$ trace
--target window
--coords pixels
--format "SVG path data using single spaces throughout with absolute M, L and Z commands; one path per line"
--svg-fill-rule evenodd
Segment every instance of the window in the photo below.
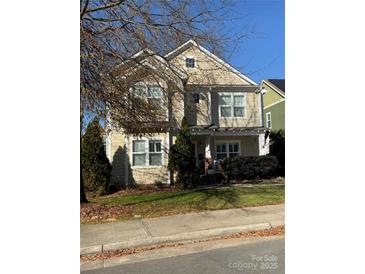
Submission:
M 189 58 L 187 57 L 185 61 L 186 61 L 186 67 L 189 68 L 194 68 L 195 66 L 195 59 L 193 58 Z
M 162 102 L 162 88 L 159 86 L 149 86 L 147 92 L 147 99 L 149 103 L 154 104 L 157 106 L 161 106 Z
M 194 93 L 193 95 L 192 93 L 193 100 L 195 103 L 199 103 L 200 97 L 199 93 Z
M 134 93 L 136 96 L 143 97 L 147 98 L 148 103 L 154 104 L 158 106 L 162 106 L 162 96 L 163 92 L 161 87 L 157 85 L 147 85 L 141 82 L 134 85 L 133 88 Z
M 134 140 L 133 143 L 133 156 L 132 163 L 133 161 L 133 166 L 142 166 L 146 165 L 146 157 L 145 140 Z
M 244 117 L 244 97 L 243 95 L 239 95 L 237 96 L 233 96 L 234 100 L 233 108 L 234 112 L 234 117 Z
M 272 126 L 271 112 L 267 112 L 269 113 L 266 113 L 266 124 L 267 128 L 271 128 Z
M 223 144 L 217 144 L 216 148 L 217 160 L 221 160 L 227 157 L 227 153 L 226 144 L 224 143 L 225 144 L 221 143 Z
M 226 118 L 241 117 L 239 118 L 245 117 L 245 96 L 242 94 L 228 93 L 224 93 L 219 95 L 219 109 L 220 117 Z
M 219 97 L 220 117 L 232 117 L 232 99 L 230 95 L 223 95 Z
M 133 92 L 136 96 L 140 96 L 141 97 L 145 96 L 147 90 L 147 86 L 144 83 L 140 82 L 141 83 L 136 83 L 133 87 Z
M 147 151 L 146 145 L 147 141 L 145 140 L 133 140 L 132 158 L 132 162 L 133 166 L 161 166 L 162 164 L 162 157 L 161 140 L 150 140 L 148 143 L 148 149 Z
M 239 156 L 239 142 L 228 142 L 224 143 L 218 143 L 216 146 L 216 154 L 217 160 L 221 160 L 227 157 L 232 157 Z
M 149 141 L 149 165 L 154 166 L 161 166 L 162 164 L 162 154 L 161 145 L 161 141 Z

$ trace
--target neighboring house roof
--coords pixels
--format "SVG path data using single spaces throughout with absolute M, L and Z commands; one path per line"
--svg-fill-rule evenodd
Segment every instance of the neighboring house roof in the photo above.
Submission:
M 269 86 L 280 95 L 284 97 L 285 97 L 285 79 L 266 79 L 268 80 L 263 80 L 263 83 L 267 84 Z
M 285 79 L 269 79 L 267 80 L 278 88 L 285 94 Z
M 171 60 L 171 59 L 187 49 L 193 46 L 197 47 L 200 50 L 209 56 L 214 60 L 228 69 L 234 73 L 242 79 L 253 85 L 258 85 L 253 80 L 244 75 L 240 72 L 218 57 L 203 47 L 193 40 L 189 40 L 164 56 L 167 60 Z

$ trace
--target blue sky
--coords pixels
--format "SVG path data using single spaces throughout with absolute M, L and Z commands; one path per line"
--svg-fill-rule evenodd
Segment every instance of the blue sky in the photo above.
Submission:
M 277 0 L 265 1 L 257 0 L 253 1 L 241 0 L 237 0 L 236 5 L 236 10 L 246 18 L 238 24 L 235 22 L 230 23 L 228 27 L 238 28 L 239 24 L 248 24 L 254 28 L 254 36 L 244 41 L 229 59 L 229 63 L 259 84 L 262 79 L 275 78 L 285 78 L 285 40 L 284 36 L 285 28 L 285 7 L 284 0 Z

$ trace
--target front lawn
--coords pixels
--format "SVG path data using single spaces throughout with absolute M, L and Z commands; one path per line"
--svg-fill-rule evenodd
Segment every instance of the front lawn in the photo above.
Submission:
M 106 221 L 123 220 L 127 220 L 133 218 L 136 214 L 144 218 L 150 217 L 154 217 L 207 210 L 214 210 L 245 207 L 250 206 L 255 206 L 284 203 L 284 193 L 285 185 L 255 185 L 250 187 L 235 186 L 193 190 L 180 190 L 165 192 L 160 192 L 134 195 L 130 194 L 117 196 L 113 195 L 104 197 L 92 198 L 89 204 L 81 205 L 81 223 L 94 223 Z

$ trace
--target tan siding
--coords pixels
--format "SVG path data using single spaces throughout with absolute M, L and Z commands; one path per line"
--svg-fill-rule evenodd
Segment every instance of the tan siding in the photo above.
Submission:
M 172 107 L 172 117 L 173 125 L 176 126 L 180 127 L 181 122 L 183 117 L 184 117 L 184 94 L 181 92 L 175 92 L 171 99 Z
M 163 183 L 167 183 L 168 177 L 168 171 L 167 167 L 168 161 L 168 133 L 161 133 L 159 134 L 154 134 L 150 137 L 146 136 L 147 140 L 151 138 L 153 139 L 162 140 L 163 156 L 163 164 L 160 168 L 140 167 L 135 167 L 131 166 L 132 164 L 132 143 L 135 138 L 131 136 L 129 138 L 129 163 L 131 167 L 130 172 L 130 181 L 136 184 L 152 184 L 158 181 Z
M 185 108 L 185 115 L 189 124 L 192 125 L 206 125 L 210 124 L 209 121 L 209 115 L 208 111 L 209 107 L 209 100 L 208 93 L 206 92 L 201 92 L 197 91 L 196 93 L 199 93 L 200 99 L 199 98 L 199 103 L 195 103 L 195 102 L 192 95 L 194 92 L 188 93 L 186 95 L 186 100 L 185 98 L 186 103 Z
M 125 185 L 126 181 L 125 171 L 126 151 L 125 140 L 125 136 L 123 132 L 121 131 L 113 130 L 111 133 L 111 162 L 112 166 L 111 179 L 111 185 L 119 186 L 124 185 Z
M 135 137 L 129 135 L 129 142 L 126 147 L 125 141 L 125 136 L 123 132 L 114 130 L 111 134 L 111 144 L 112 166 L 111 184 L 118 186 L 126 185 L 126 179 L 128 178 L 128 184 L 152 184 L 156 181 L 160 181 L 163 183 L 167 183 L 168 179 L 167 167 L 168 161 L 168 133 L 154 134 L 153 133 L 152 138 L 162 140 L 163 154 L 163 163 L 162 167 L 156 168 L 143 167 L 139 168 L 132 166 L 132 143 Z M 126 170 L 127 168 L 128 176 L 126 175 Z M 128 146 L 128 154 L 127 152 L 127 148 Z
M 211 139 L 212 154 L 216 160 L 216 154 L 215 156 L 216 150 L 216 142 L 227 141 L 239 141 L 240 143 L 241 155 L 246 156 L 258 156 L 259 154 L 258 141 L 258 136 L 216 136 Z
M 217 93 L 212 93 L 212 111 L 213 123 L 221 127 L 261 127 L 262 123 L 261 111 L 259 103 L 261 99 L 259 94 L 252 92 L 245 92 L 246 100 L 246 118 L 219 118 L 219 97 Z M 222 92 L 226 92 L 223 89 Z
M 241 139 L 241 155 L 246 156 L 259 156 L 259 149 L 258 136 L 245 136 L 245 137 Z
M 190 47 L 185 51 L 174 57 L 171 61 L 174 65 L 183 70 L 190 76 L 187 83 L 189 85 L 193 84 L 204 85 L 228 85 L 251 85 L 246 81 L 244 80 L 236 74 L 231 71 L 200 50 L 196 47 Z M 197 68 L 185 68 L 185 57 L 192 57 L 196 58 Z

